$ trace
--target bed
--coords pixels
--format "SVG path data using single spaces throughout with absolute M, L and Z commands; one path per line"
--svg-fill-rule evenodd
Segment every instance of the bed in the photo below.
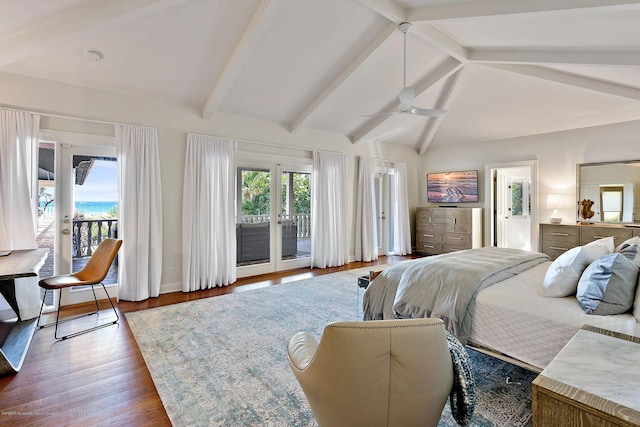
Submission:
M 553 298 L 542 296 L 542 284 L 551 262 L 544 254 L 500 248 L 481 248 L 401 262 L 386 269 L 370 283 L 363 296 L 364 320 L 410 317 L 444 317 L 448 328 L 458 335 L 464 321 L 461 317 L 468 316 L 468 331 L 462 331 L 462 342 L 471 347 L 536 371 L 543 370 L 583 325 L 587 324 L 631 335 L 640 336 L 640 325 L 631 313 L 602 316 L 585 314 L 575 296 Z M 420 288 L 427 286 L 439 288 L 434 293 L 442 293 L 441 284 L 451 278 L 458 279 L 462 273 L 456 270 L 464 270 L 477 253 L 484 259 L 500 259 L 511 257 L 515 259 L 479 273 L 480 279 L 475 283 L 469 303 L 452 316 L 452 307 L 442 307 L 459 298 L 458 290 L 445 292 L 444 303 L 428 303 L 436 306 L 430 310 L 414 308 L 425 304 L 410 300 L 428 298 Z M 433 276 L 430 271 L 440 262 L 444 262 L 447 269 L 452 270 L 450 265 L 458 265 L 454 274 L 437 272 L 438 279 L 428 284 L 423 283 L 423 277 Z M 405 291 L 410 277 L 420 277 L 413 292 Z M 455 317 L 454 321 L 447 319 L 448 315 Z

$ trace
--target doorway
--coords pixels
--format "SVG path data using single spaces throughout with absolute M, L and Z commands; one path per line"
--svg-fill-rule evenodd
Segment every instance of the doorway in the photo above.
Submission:
M 374 183 L 376 214 L 376 227 L 378 247 L 378 256 L 385 256 L 393 253 L 394 243 L 394 226 L 395 220 L 393 207 L 396 200 L 395 187 L 395 176 L 392 171 L 381 171 L 375 173 Z
M 236 212 L 237 276 L 243 277 L 310 266 L 311 208 L 311 165 L 299 164 L 282 164 L 247 161 L 241 162 L 237 168 L 237 203 Z
M 99 138 L 99 143 L 85 145 L 77 144 L 77 140 L 82 138 L 77 134 L 56 133 L 53 137 L 48 135 L 41 135 L 39 154 L 39 185 L 38 246 L 50 248 L 49 257 L 40 271 L 42 276 L 67 274 L 80 270 L 86 263 L 99 243 L 107 237 L 117 237 L 118 212 L 117 167 L 115 148 L 112 136 Z M 61 305 L 75 304 L 94 300 L 90 287 L 73 287 L 62 291 Z M 104 283 L 117 294 L 117 262 L 114 262 Z M 47 309 L 55 309 L 59 297 L 53 293 L 47 293 L 53 297 L 45 303 Z M 68 144 L 67 140 L 73 140 L 75 144 Z
M 489 213 L 485 220 L 485 229 L 489 238 L 488 245 L 499 247 L 507 247 L 534 251 L 538 250 L 537 190 L 537 160 L 507 163 L 490 164 L 485 167 L 487 201 L 489 202 Z

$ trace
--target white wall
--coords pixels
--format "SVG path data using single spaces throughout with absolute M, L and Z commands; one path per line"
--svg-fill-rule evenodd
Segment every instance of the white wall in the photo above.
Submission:
M 640 159 L 640 121 L 630 122 L 531 136 L 486 142 L 430 148 L 421 159 L 419 175 L 420 179 L 421 205 L 426 205 L 426 173 L 453 170 L 479 169 L 480 201 L 477 206 L 486 207 L 484 167 L 486 163 L 512 162 L 530 160 L 538 160 L 538 195 L 540 201 L 545 201 L 548 193 L 566 194 L 570 200 L 576 200 L 576 164 L 609 161 Z M 576 219 L 576 209 L 572 207 L 559 211 L 565 223 L 573 223 Z M 552 211 L 547 209 L 544 203 L 538 203 L 538 219 L 543 222 L 550 217 Z
M 303 129 L 293 134 L 284 126 L 265 121 L 243 118 L 223 113 L 217 114 L 210 120 L 202 119 L 200 110 L 191 106 L 177 104 L 168 100 L 141 96 L 133 96 L 56 83 L 0 72 L 0 105 L 45 113 L 97 120 L 154 127 L 158 128 L 163 199 L 163 269 L 162 288 L 167 289 L 176 284 L 181 276 L 181 218 L 184 163 L 187 132 L 192 132 L 305 149 L 314 149 L 341 152 L 347 154 L 349 167 L 348 200 L 355 201 L 355 192 L 357 173 L 357 156 L 361 155 L 389 160 L 406 162 L 408 166 L 409 204 L 413 211 L 418 204 L 419 196 L 417 172 L 419 160 L 415 150 L 378 143 L 364 142 L 354 145 L 346 138 L 338 135 Z M 53 118 L 43 120 L 44 126 L 50 129 L 113 135 L 112 127 Z M 350 230 L 350 252 L 353 256 L 355 236 L 352 219 Z M 265 152 L 278 155 L 282 150 L 264 146 Z M 354 219 L 355 205 L 348 206 L 350 217 Z M 173 268 L 173 277 L 168 277 L 167 270 Z

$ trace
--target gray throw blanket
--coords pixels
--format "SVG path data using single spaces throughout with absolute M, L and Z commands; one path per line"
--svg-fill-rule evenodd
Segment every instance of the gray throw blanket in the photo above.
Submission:
M 487 247 L 423 258 L 406 264 L 388 274 L 398 279 L 394 296 L 392 309 L 396 317 L 405 318 L 413 318 L 436 317 L 444 320 L 447 329 L 466 345 L 471 332 L 471 322 L 477 293 L 486 287 L 525 271 L 538 264 L 548 260 L 546 255 L 539 253 L 507 248 Z M 366 292 L 377 292 L 383 296 L 377 298 L 373 295 L 365 296 L 365 319 L 377 317 L 375 313 L 367 314 L 367 310 L 376 310 L 370 300 L 389 300 L 389 293 L 393 290 L 393 285 L 377 290 L 372 285 Z M 372 284 L 381 278 L 385 281 L 385 270 Z

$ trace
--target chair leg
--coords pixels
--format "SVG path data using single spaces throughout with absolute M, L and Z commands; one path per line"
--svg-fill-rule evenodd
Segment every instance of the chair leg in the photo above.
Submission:
M 98 285 L 90 285 L 93 293 L 96 306 L 96 310 L 88 314 L 84 314 L 61 320 L 59 319 L 61 304 L 60 306 L 62 292 L 59 293 L 58 308 L 56 315 L 56 321 L 45 325 L 39 325 L 40 317 L 38 320 L 38 327 L 41 329 L 55 325 L 54 338 L 59 341 L 70 338 L 108 326 L 117 324 L 119 320 L 119 316 L 111 299 L 106 289 L 106 287 L 102 282 L 98 284 L 102 285 L 108 300 L 114 312 L 116 319 L 93 327 L 59 337 L 57 333 L 59 323 L 63 323 L 80 318 L 80 317 L 89 316 L 94 314 L 98 314 L 100 310 L 94 286 Z M 45 289 L 45 297 L 47 291 Z M 41 313 L 43 308 L 41 307 Z M 43 304 L 44 306 L 44 299 Z
M 36 324 L 36 328 L 39 329 L 44 327 L 45 326 L 40 326 L 40 322 L 45 303 L 48 290 L 46 288 L 42 299 L 41 308 L 39 313 L 38 320 Z

